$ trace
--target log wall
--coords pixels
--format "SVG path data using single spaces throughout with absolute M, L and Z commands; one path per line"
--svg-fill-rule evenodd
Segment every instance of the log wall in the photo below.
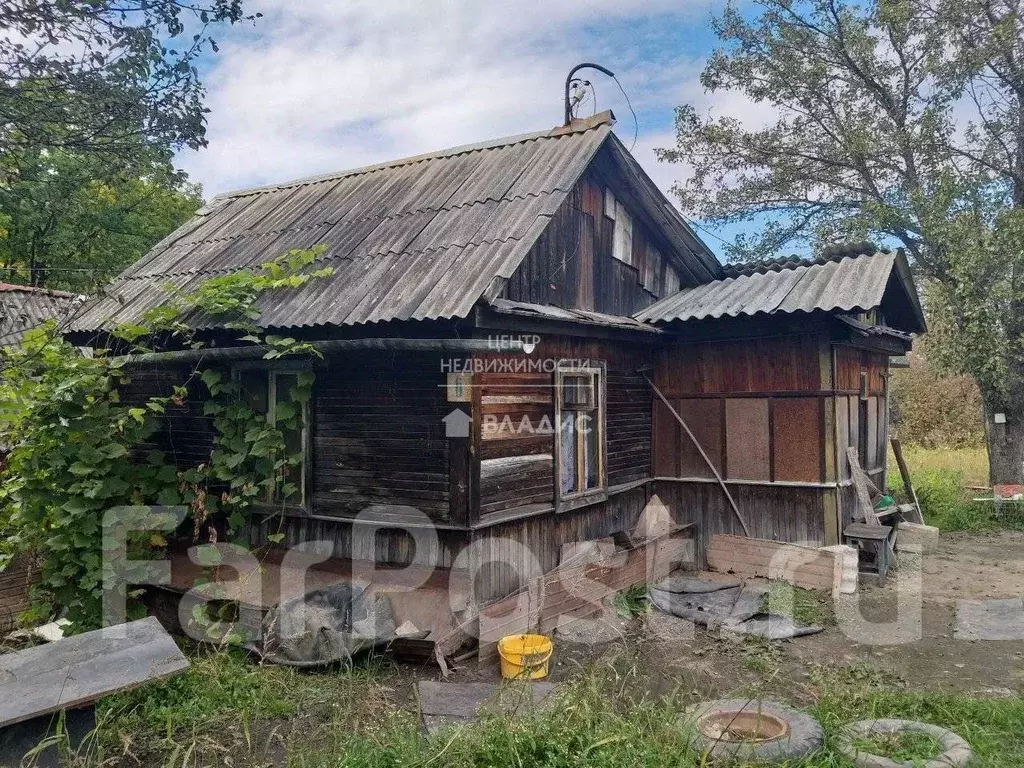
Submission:
M 326 516 L 352 516 L 378 504 L 414 508 L 441 522 L 450 520 L 449 493 L 449 444 L 442 419 L 456 407 L 447 401 L 440 355 L 382 353 L 329 357 L 326 369 L 317 370 L 312 406 L 312 512 Z

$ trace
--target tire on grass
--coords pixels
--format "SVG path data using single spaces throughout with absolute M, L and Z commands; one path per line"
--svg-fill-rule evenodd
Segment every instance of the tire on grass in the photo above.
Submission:
M 926 768 L 959 768 L 968 764 L 974 755 L 968 743 L 956 733 L 942 727 L 921 722 L 896 719 L 877 719 L 852 722 L 844 727 L 836 740 L 836 749 L 859 768 L 903 768 L 912 764 L 908 762 L 897 762 L 886 757 L 859 750 L 854 745 L 854 740 L 860 737 L 867 737 L 904 732 L 916 732 L 928 734 L 936 738 L 944 750 L 939 756 L 921 763 Z
M 802 757 L 822 747 L 824 734 L 819 723 L 809 715 L 774 701 L 747 699 L 725 699 L 706 702 L 690 708 L 683 714 L 682 723 L 691 733 L 691 744 L 694 749 L 711 759 L 768 762 L 781 762 Z

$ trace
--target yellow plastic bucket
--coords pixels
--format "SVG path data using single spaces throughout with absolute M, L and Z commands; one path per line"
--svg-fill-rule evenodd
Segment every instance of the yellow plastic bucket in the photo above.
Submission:
M 548 664 L 553 652 L 553 642 L 545 636 L 532 634 L 504 636 L 498 644 L 502 677 L 508 679 L 542 679 L 548 675 Z

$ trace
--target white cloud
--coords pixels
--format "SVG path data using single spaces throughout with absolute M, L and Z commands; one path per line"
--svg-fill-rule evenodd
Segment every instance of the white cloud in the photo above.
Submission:
M 696 78 L 702 62 L 691 53 L 649 55 L 643 39 L 630 34 L 630 23 L 660 13 L 666 24 L 702 25 L 712 0 L 524 0 L 514 3 L 450 0 L 439 2 L 301 0 L 285 3 L 261 0 L 246 8 L 266 14 L 252 30 L 233 29 L 221 42 L 221 52 L 204 76 L 211 111 L 208 131 L 209 147 L 198 153 L 183 153 L 178 159 L 195 181 L 203 183 L 207 196 L 232 189 L 358 166 L 456 145 L 554 126 L 561 122 L 562 81 L 571 65 L 590 58 L 616 69 L 642 119 L 638 158 L 666 190 L 679 169 L 658 166 L 651 147 L 671 145 L 671 107 L 700 90 Z M 595 73 L 600 108 L 616 109 L 619 135 L 629 144 L 633 132 L 632 119 L 617 86 Z

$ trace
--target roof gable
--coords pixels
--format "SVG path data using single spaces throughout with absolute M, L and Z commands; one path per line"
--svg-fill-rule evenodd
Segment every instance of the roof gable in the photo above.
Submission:
M 739 274 L 678 292 L 655 303 L 634 316 L 639 320 L 656 323 L 747 316 L 766 314 L 823 311 L 865 311 L 881 306 L 894 327 L 911 332 L 925 331 L 924 317 L 904 254 L 900 250 L 823 259 L 812 262 L 782 261 L 749 270 L 740 270 Z

